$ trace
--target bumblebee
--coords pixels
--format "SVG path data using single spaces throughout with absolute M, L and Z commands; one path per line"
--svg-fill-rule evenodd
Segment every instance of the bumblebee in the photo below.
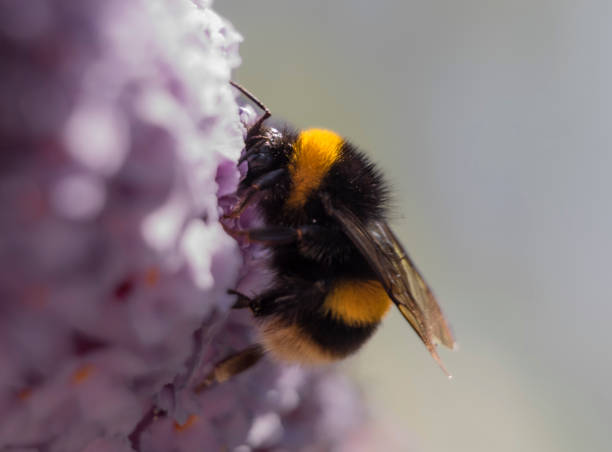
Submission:
M 280 131 L 264 124 L 272 114 L 260 101 L 238 84 L 229 82 L 265 112 L 247 131 L 244 152 L 238 163 L 247 162 L 248 170 L 237 190 L 238 203 L 224 219 L 238 217 L 247 206 L 256 202 L 266 226 L 258 229 L 237 230 L 224 226 L 230 235 L 268 246 L 271 250 L 271 264 L 275 277 L 273 285 L 253 298 L 231 290 L 238 298 L 234 308 L 251 308 L 259 328 L 261 342 L 219 362 L 198 389 L 202 389 L 215 381 L 222 381 L 252 366 L 266 353 L 281 361 L 308 364 L 326 363 L 343 358 L 357 351 L 372 335 L 393 303 L 422 341 L 433 357 L 448 375 L 435 349 L 438 343 L 454 348 L 454 339 L 435 297 L 386 221 L 388 190 L 381 174 L 370 160 L 351 143 L 332 131 L 321 129 L 295 131 L 287 129 Z

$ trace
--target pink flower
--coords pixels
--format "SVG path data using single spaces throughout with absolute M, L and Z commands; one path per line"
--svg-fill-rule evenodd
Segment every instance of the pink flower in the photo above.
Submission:
M 358 396 L 346 381 L 329 370 L 312 373 L 265 360 L 250 371 L 196 396 L 192 389 L 217 360 L 255 340 L 251 319 L 246 312 L 227 313 L 233 301 L 226 289 L 240 286 L 255 293 L 265 285 L 264 248 L 239 247 L 218 223 L 219 213 L 230 205 L 240 174 L 235 164 L 241 152 L 247 110 L 238 108 L 229 81 L 231 72 L 239 63 L 238 44 L 242 39 L 231 25 L 212 11 L 207 1 L 175 0 L 126 1 L 122 0 L 30 0 L 0 3 L 0 50 L 4 79 L 0 87 L 0 197 L 3 207 L 0 229 L 0 449 L 9 446 L 56 451 L 126 451 L 138 446 L 142 451 L 249 450 L 331 450 L 362 421 L 363 413 Z M 257 224 L 257 216 L 250 210 L 240 220 L 242 225 Z

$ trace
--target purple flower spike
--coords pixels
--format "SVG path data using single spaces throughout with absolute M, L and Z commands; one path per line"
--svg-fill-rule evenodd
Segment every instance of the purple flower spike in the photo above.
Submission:
M 229 83 L 231 71 L 238 66 L 240 35 L 203 0 L 81 0 L 0 1 L 0 56 L 2 63 L 0 90 L 0 199 L 3 205 L 0 228 L 0 449 L 55 452 L 154 451 L 336 451 L 365 419 L 359 396 L 348 382 L 329 369 L 312 372 L 263 360 L 254 369 L 196 395 L 193 389 L 219 360 L 256 340 L 249 312 L 228 312 L 234 300 L 226 290 L 237 287 L 256 294 L 269 278 L 261 264 L 266 249 L 238 244 L 224 232 L 218 216 L 231 205 L 240 174 L 235 165 L 244 144 L 244 122 L 253 120 L 253 110 L 238 107 Z M 241 226 L 258 224 L 257 214 L 250 208 L 239 221 Z

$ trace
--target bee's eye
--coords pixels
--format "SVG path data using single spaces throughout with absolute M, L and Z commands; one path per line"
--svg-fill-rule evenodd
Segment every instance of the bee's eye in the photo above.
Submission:
M 274 159 L 268 144 L 265 144 L 259 148 L 257 152 L 255 152 L 248 157 L 248 163 L 250 171 L 255 171 L 268 168 L 273 163 Z

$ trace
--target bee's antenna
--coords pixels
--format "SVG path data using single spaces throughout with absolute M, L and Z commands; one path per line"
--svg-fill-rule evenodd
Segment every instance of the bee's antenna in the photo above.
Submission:
M 264 111 L 264 113 L 255 123 L 252 127 L 252 129 L 257 130 L 264 121 L 271 116 L 271 112 L 263 103 L 247 90 L 236 82 L 230 80 L 229 83 L 237 89 L 244 95 L 257 105 L 260 109 Z

